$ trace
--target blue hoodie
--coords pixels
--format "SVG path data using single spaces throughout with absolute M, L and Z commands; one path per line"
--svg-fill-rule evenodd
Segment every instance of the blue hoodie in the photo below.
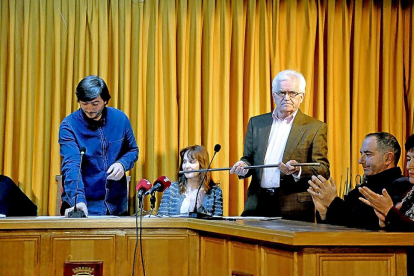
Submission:
M 89 215 L 104 215 L 108 213 L 115 215 L 124 214 L 127 210 L 127 185 L 125 176 L 118 181 L 107 180 L 107 170 L 113 163 L 118 162 L 122 164 L 126 172 L 132 168 L 137 160 L 139 152 L 130 122 L 126 115 L 121 111 L 117 109 L 109 107 L 105 107 L 103 115 L 99 125 L 92 125 L 86 120 L 81 109 L 79 109 L 65 118 L 60 125 L 59 134 L 60 153 L 62 157 L 62 172 L 64 181 L 63 185 L 62 200 L 73 206 L 75 201 L 76 189 L 78 179 L 80 162 L 80 148 L 85 147 L 86 151 L 82 161 L 81 177 L 79 179 L 77 194 L 77 202 L 83 202 L 87 205 Z

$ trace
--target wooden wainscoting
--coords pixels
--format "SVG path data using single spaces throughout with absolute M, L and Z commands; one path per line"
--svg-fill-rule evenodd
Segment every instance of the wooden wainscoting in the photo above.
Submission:
M 333 275 L 338 276 L 361 275 L 390 276 L 400 276 L 407 275 L 405 250 L 401 249 L 396 249 L 360 248 L 337 248 L 335 247 L 331 249 L 321 248 L 308 248 L 303 250 L 302 259 L 304 271 L 301 275 Z
M 41 252 L 40 250 L 41 246 L 41 235 L 26 235 L 22 233 L 10 233 L 7 235 L 0 235 L 0 275 L 4 276 L 11 275 L 39 275 Z
M 225 239 L 216 238 L 212 237 L 201 237 L 200 246 L 200 263 L 201 275 L 206 276 L 230 275 L 229 262 L 228 241 Z
M 182 276 L 191 275 L 199 275 L 199 245 L 199 238 L 196 233 L 183 229 L 165 229 L 161 231 L 155 229 L 152 231 L 144 231 L 145 234 L 142 238 L 142 243 L 146 269 L 146 275 L 152 275 L 156 276 L 163 275 L 178 275 Z M 136 241 L 136 236 L 128 234 L 126 237 L 126 247 L 127 273 L 124 275 L 130 275 L 132 271 L 133 265 L 134 249 Z M 140 244 L 138 243 L 135 265 L 135 275 L 142 275 L 142 270 Z
M 103 275 L 117 275 L 116 258 L 117 251 L 116 242 L 116 235 L 100 234 L 79 234 L 58 232 L 51 235 L 50 239 L 51 249 L 50 248 L 51 262 L 50 269 L 48 275 L 63 275 L 65 261 L 103 261 Z
M 202 275 L 227 276 L 231 275 L 244 276 L 264 276 L 271 275 L 298 276 L 344 275 L 407 276 L 407 263 L 405 247 L 414 247 L 414 233 L 394 233 L 367 231 L 340 227 L 290 221 L 214 221 L 172 218 L 149 218 L 143 220 L 142 241 L 146 275 L 151 276 L 175 275 L 194 276 Z M 134 262 L 134 251 L 136 240 L 135 219 L 131 217 L 126 218 L 58 219 L 21 218 L 17 219 L 10 218 L 0 219 L 0 275 L 14 275 L 35 276 L 51 275 L 62 276 L 65 262 L 102 262 L 104 276 L 131 275 Z M 140 249 L 138 244 L 135 265 L 135 275 L 142 275 Z

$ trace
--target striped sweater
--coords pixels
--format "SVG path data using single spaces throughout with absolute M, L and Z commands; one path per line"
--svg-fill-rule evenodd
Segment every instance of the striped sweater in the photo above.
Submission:
M 185 195 L 180 193 L 179 189 L 178 182 L 173 182 L 169 188 L 165 190 L 162 197 L 160 206 L 158 212 L 159 215 L 171 216 L 176 215 L 180 215 L 180 209 L 184 199 Z M 210 191 L 204 197 L 202 206 L 198 209 L 203 208 L 209 214 L 217 216 L 223 216 L 223 203 L 222 192 L 221 188 L 216 185 L 214 185 Z

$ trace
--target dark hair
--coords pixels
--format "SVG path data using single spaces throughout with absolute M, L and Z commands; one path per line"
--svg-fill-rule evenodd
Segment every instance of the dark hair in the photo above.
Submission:
M 209 155 L 207 151 L 203 146 L 197 145 L 192 145 L 194 146 L 189 146 L 185 148 L 180 151 L 180 157 L 181 161 L 180 162 L 179 171 L 184 169 L 182 168 L 184 156 L 188 151 L 188 156 L 193 159 L 197 160 L 199 163 L 199 169 L 206 169 L 209 164 Z M 216 184 L 211 180 L 211 174 L 212 173 L 208 172 L 203 183 L 204 188 L 206 193 L 210 191 L 212 186 Z M 184 193 L 186 189 L 186 178 L 184 174 L 178 174 L 178 182 L 180 193 Z M 200 173 L 203 178 L 204 173 Z
M 103 79 L 97 76 L 93 75 L 84 78 L 80 81 L 76 89 L 75 93 L 77 97 L 78 101 L 90 101 L 96 98 L 100 95 L 103 100 L 103 101 L 108 102 L 111 97 L 109 93 L 109 91 L 106 84 L 103 80 Z
M 408 136 L 410 137 L 406 140 L 405 147 L 406 152 L 407 152 L 414 148 L 414 134 L 410 135 L 412 136 Z
M 397 165 L 401 155 L 401 149 L 400 145 L 397 140 L 392 134 L 385 132 L 378 132 L 374 133 L 371 133 L 365 136 L 365 138 L 371 137 L 375 137 L 376 139 L 377 144 L 378 148 L 383 154 L 387 152 L 392 152 L 394 155 L 394 163 L 395 167 Z

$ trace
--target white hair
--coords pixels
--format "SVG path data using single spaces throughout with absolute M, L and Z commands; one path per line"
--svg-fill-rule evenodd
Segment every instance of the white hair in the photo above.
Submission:
M 289 79 L 293 78 L 296 79 L 299 83 L 298 82 L 299 91 L 295 91 L 298 92 L 305 93 L 306 83 L 304 76 L 300 73 L 296 71 L 292 70 L 284 70 L 280 72 L 279 72 L 275 78 L 273 80 L 272 85 L 272 89 L 274 92 L 280 82 Z

